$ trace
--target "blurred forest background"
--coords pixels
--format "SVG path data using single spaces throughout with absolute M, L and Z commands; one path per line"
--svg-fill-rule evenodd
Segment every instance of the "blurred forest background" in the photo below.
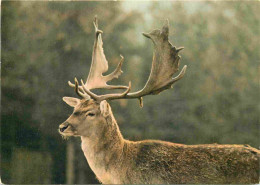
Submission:
M 94 2 L 49 2 L 23 1 L 19 2 L 3 1 L 1 7 L 2 48 L 1 85 L 1 178 L 4 183 L 12 184 L 31 183 L 43 184 L 72 183 L 98 183 L 89 167 L 80 148 L 80 138 L 72 138 L 64 141 L 57 131 L 59 124 L 65 120 L 72 111 L 62 100 L 63 96 L 76 96 L 72 88 L 67 85 L 68 80 L 73 81 L 75 76 L 85 79 L 89 70 L 94 39 L 93 19 L 96 14 L 99 19 L 99 27 L 103 32 L 104 50 L 110 65 L 109 73 L 114 69 L 122 54 L 125 58 L 121 78 L 112 82 L 116 84 L 127 84 L 131 79 L 134 92 L 143 87 L 149 75 L 152 59 L 152 42 L 141 35 L 141 32 L 148 32 L 163 25 L 165 19 L 168 18 L 170 23 L 170 41 L 177 47 L 186 47 L 181 53 L 181 69 L 184 64 L 188 65 L 186 74 L 182 80 L 175 84 L 174 88 L 158 95 L 144 98 L 144 108 L 139 108 L 138 100 L 125 100 L 115 101 L 111 103 L 114 114 L 124 137 L 131 140 L 156 139 L 171 141 L 176 143 L 193 144 L 215 143 L 228 144 L 248 144 L 254 147 L 259 148 L 259 45 L 260 41 L 259 34 L 260 6 L 258 1 L 232 2 Z

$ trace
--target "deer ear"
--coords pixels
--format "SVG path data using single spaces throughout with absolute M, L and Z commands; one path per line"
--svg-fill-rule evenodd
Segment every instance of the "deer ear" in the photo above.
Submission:
M 104 117 L 107 117 L 110 113 L 110 105 L 106 102 L 108 101 L 102 100 L 104 101 L 101 101 L 100 105 L 100 109 L 101 113 Z
M 67 103 L 69 106 L 74 107 L 80 103 L 80 99 L 71 97 L 63 97 L 63 101 Z

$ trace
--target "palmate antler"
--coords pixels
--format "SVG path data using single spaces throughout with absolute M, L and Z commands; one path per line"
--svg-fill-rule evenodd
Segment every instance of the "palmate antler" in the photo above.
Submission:
M 106 89 L 128 89 L 128 87 L 127 86 L 115 85 L 107 85 L 107 82 L 113 80 L 111 79 L 117 78 L 121 75 L 123 71 L 121 70 L 122 64 L 124 60 L 123 56 L 120 55 L 121 59 L 117 67 L 111 74 L 104 76 L 102 74 L 108 71 L 108 63 L 104 54 L 103 48 L 103 44 L 101 34 L 103 33 L 102 31 L 98 29 L 98 24 L 97 19 L 96 17 L 94 21 L 95 33 L 95 40 L 93 49 L 92 60 L 90 71 L 87 79 L 86 82 L 79 86 L 78 83 L 77 79 L 75 77 L 75 84 L 71 83 L 70 81 L 68 82 L 69 86 L 74 87 L 78 95 L 84 98 L 89 98 L 89 97 L 84 90 L 83 87 L 90 90 L 91 89 L 105 88 Z
M 94 46 L 93 56 L 91 68 L 88 78 L 87 82 L 85 84 L 81 79 L 81 86 L 79 86 L 76 77 L 75 80 L 75 85 L 69 82 L 69 86 L 75 87 L 77 94 L 85 98 L 90 97 L 98 101 L 106 100 L 123 99 L 127 99 L 138 98 L 142 107 L 142 97 L 150 94 L 154 95 L 172 87 L 173 84 L 184 76 L 187 66 L 185 65 L 178 76 L 172 78 L 173 74 L 179 70 L 179 65 L 180 57 L 178 54 L 183 48 L 176 48 L 170 43 L 168 39 L 169 31 L 169 26 L 168 19 L 166 22 L 162 29 L 163 30 L 155 30 L 149 33 L 143 33 L 144 36 L 151 39 L 154 45 L 154 50 L 152 66 L 151 72 L 148 80 L 146 84 L 142 90 L 136 92 L 130 93 L 129 92 L 131 88 L 131 82 L 128 87 L 124 86 L 110 86 L 106 84 L 106 82 L 118 76 L 122 73 L 121 68 L 123 58 L 114 72 L 106 76 L 102 76 L 102 73 L 107 71 L 108 66 L 107 61 L 103 52 L 101 35 L 102 31 L 98 30 L 96 18 L 94 23 L 96 31 L 96 38 Z M 121 89 L 126 88 L 126 91 L 120 94 L 113 94 L 97 95 L 90 91 L 90 90 L 95 88 L 102 88 L 113 89 L 117 88 Z

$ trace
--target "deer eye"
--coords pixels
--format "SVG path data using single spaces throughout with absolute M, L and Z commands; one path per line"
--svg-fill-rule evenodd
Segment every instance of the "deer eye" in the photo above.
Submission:
M 90 116 L 91 117 L 95 116 L 95 114 L 90 112 L 91 113 L 89 113 L 85 116 Z

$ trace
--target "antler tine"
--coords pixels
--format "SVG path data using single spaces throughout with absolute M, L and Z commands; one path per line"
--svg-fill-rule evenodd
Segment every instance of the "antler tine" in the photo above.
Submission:
M 97 37 L 99 33 L 103 33 L 103 31 L 98 29 L 98 20 L 96 15 L 93 22 L 95 29 L 95 30 Z
M 82 79 L 81 80 L 81 84 L 83 89 L 85 93 L 87 93 L 90 97 L 91 98 L 95 100 L 98 100 L 99 96 L 92 92 L 86 88 Z
M 68 85 L 71 87 L 75 88 L 75 84 L 74 84 L 69 81 L 68 80 Z M 84 93 L 84 91 L 82 87 L 80 86 L 78 86 L 78 90 L 83 93 Z
M 174 77 L 171 81 L 170 84 L 172 84 L 177 81 L 181 79 L 184 75 L 186 71 L 187 65 L 185 65 L 182 69 L 178 76 Z
M 125 98 L 130 91 L 131 89 L 131 81 L 129 81 L 128 88 L 125 90 L 126 91 L 120 94 L 108 94 L 103 96 L 103 99 L 106 100 L 121 99 Z
M 112 94 L 100 95 L 100 96 L 95 94 L 95 93 L 92 92 L 85 87 L 84 84 L 83 80 L 81 78 L 81 83 L 85 93 L 89 95 L 89 96 L 97 101 L 108 100 L 119 99 L 123 98 L 128 94 L 131 89 L 131 82 L 129 82 L 129 85 L 127 89 L 123 93 L 119 94 Z
M 122 65 L 124 61 L 124 57 L 121 55 L 120 54 L 121 59 L 116 68 L 113 72 L 108 75 L 104 76 L 105 81 L 109 81 L 115 78 L 117 78 L 124 72 L 121 69 Z M 125 89 L 129 88 L 127 86 L 117 85 L 110 85 L 106 88 L 109 89 Z
M 88 98 L 88 95 L 84 94 L 85 93 L 80 92 L 79 88 L 79 84 L 77 78 L 73 79 L 75 80 L 75 91 L 80 97 L 84 98 Z

